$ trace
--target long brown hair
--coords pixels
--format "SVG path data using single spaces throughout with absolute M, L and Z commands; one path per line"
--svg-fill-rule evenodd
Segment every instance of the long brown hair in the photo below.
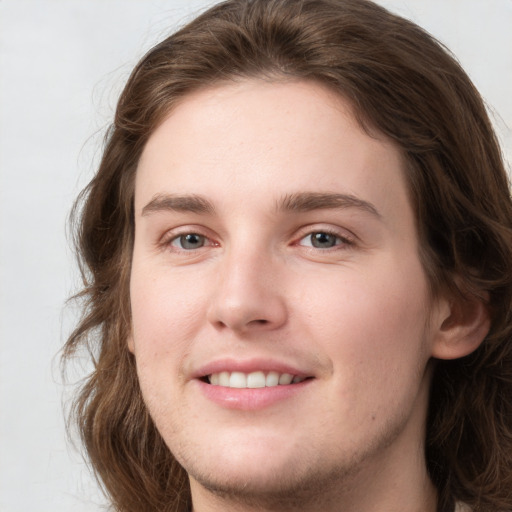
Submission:
M 82 347 L 88 348 L 95 367 L 75 399 L 73 412 L 94 470 L 116 509 L 123 512 L 182 511 L 191 505 L 187 476 L 166 447 L 144 406 L 137 380 L 134 361 L 126 345 L 130 330 L 129 277 L 134 230 L 133 213 L 134 174 L 146 140 L 177 102 L 192 91 L 219 82 L 248 77 L 261 77 L 271 80 L 312 80 L 326 85 L 350 101 L 363 128 L 383 133 L 401 149 L 407 161 L 407 180 L 415 210 L 421 245 L 421 257 L 434 294 L 442 290 L 461 300 L 471 298 L 486 301 L 493 320 L 490 334 L 473 354 L 460 360 L 437 362 L 434 372 L 427 429 L 426 454 L 428 469 L 439 492 L 439 510 L 446 510 L 458 499 L 481 511 L 512 510 L 512 205 L 502 157 L 482 100 L 464 71 L 445 48 L 419 27 L 366 0 L 230 0 L 215 6 L 149 51 L 135 68 L 119 100 L 113 124 L 107 134 L 103 157 L 97 174 L 78 199 L 74 212 L 76 245 L 85 288 L 77 295 L 83 302 L 83 317 L 65 345 L 64 360 L 68 360 Z

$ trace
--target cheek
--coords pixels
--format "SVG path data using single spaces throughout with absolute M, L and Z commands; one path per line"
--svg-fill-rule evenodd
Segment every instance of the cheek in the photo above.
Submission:
M 179 383 L 184 381 L 182 370 L 184 361 L 190 349 L 190 340 L 194 338 L 199 328 L 200 309 L 205 301 L 200 287 L 182 283 L 180 279 L 175 278 L 168 272 L 160 272 L 155 276 L 134 264 L 130 285 L 132 316 L 133 342 L 138 376 L 143 397 L 150 412 L 159 429 L 164 428 L 172 431 L 176 428 L 180 402 L 177 398 L 177 391 L 180 387 Z
M 136 357 L 141 364 L 154 360 L 155 364 L 169 362 L 169 358 L 179 360 L 188 349 L 191 340 L 200 328 L 200 319 L 206 315 L 205 307 L 207 303 L 203 287 L 196 282 L 190 282 L 168 272 L 159 272 L 157 277 L 134 266 L 130 287 L 132 315 L 133 337 Z
M 350 430 L 356 431 L 364 426 L 378 430 L 394 418 L 401 418 L 414 408 L 424 381 L 424 372 L 429 359 L 428 347 L 424 330 L 427 307 L 420 289 L 412 294 L 407 285 L 396 283 L 392 290 L 389 286 L 377 287 L 371 282 L 364 287 L 359 280 L 357 288 L 348 287 L 343 295 L 344 304 L 328 307 L 327 311 L 338 327 L 327 334 L 327 327 L 320 324 L 319 335 L 329 343 L 325 348 L 332 359 L 333 369 L 333 385 L 330 389 L 329 403 L 337 404 L 339 420 L 350 425 Z
M 340 273 L 338 278 L 326 279 L 323 287 L 316 283 L 316 293 L 311 294 L 302 304 L 303 318 L 307 318 L 312 337 L 318 341 L 333 360 L 333 365 L 342 366 L 354 375 L 353 382 L 358 382 L 357 375 L 365 375 L 365 381 L 384 386 L 390 375 L 417 375 L 429 358 L 426 330 L 429 307 L 427 283 L 420 265 L 414 261 L 399 266 L 391 261 L 376 267 L 382 271 Z

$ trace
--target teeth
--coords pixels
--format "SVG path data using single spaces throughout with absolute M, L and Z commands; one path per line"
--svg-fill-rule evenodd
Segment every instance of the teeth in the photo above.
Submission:
M 264 384 L 268 387 L 277 386 L 279 383 L 279 374 L 276 372 L 271 371 L 267 374 L 266 379 L 266 384 Z
M 272 370 L 266 374 L 262 371 L 257 371 L 247 374 L 240 372 L 230 372 L 224 371 L 219 373 L 215 373 L 208 376 L 209 384 L 226 387 L 235 388 L 260 388 L 299 383 L 305 380 L 305 377 L 301 377 L 286 373 L 280 374 Z
M 229 379 L 229 387 L 234 388 L 246 388 L 247 386 L 247 377 L 244 373 L 238 372 L 232 372 Z
M 248 374 L 247 379 L 247 387 L 250 388 L 262 388 L 266 386 L 266 378 L 264 373 L 260 371 L 259 371 Z
M 230 376 L 229 372 L 225 371 L 219 374 L 219 380 L 218 385 L 226 387 L 230 387 Z M 212 374 L 212 378 L 214 375 L 216 374 Z
M 279 384 L 282 385 L 290 385 L 293 379 L 293 375 L 287 373 L 283 373 L 285 374 L 280 375 L 279 380 Z

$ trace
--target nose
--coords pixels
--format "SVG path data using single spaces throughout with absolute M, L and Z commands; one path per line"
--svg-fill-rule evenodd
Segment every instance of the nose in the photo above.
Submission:
M 242 254 L 233 254 L 221 261 L 216 287 L 208 311 L 208 321 L 218 329 L 228 329 L 241 334 L 252 332 L 277 329 L 283 326 L 287 320 L 287 311 L 281 279 L 281 266 L 276 262 L 272 262 L 270 257 L 266 258 L 261 253 L 252 255 L 246 252 Z

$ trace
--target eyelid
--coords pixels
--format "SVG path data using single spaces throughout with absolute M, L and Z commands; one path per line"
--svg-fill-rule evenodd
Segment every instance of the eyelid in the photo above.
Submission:
M 159 247 L 177 252 L 190 253 L 201 250 L 206 247 L 215 247 L 220 244 L 209 234 L 208 234 L 206 229 L 195 225 L 184 225 L 169 230 L 164 233 L 157 243 Z M 190 234 L 194 234 L 205 238 L 206 242 L 204 245 L 196 249 L 183 249 L 172 245 L 172 242 L 183 236 L 189 235 Z M 172 249 L 168 248 L 172 247 Z
M 190 251 L 199 249 L 207 245 L 208 238 L 198 233 L 185 233 L 185 234 L 174 236 L 169 242 L 170 246 L 179 250 L 183 250 Z M 195 248 L 189 248 L 183 247 L 183 239 L 187 239 L 187 238 L 192 236 L 197 238 L 201 242 L 199 246 Z
M 292 245 L 297 245 L 317 251 L 327 252 L 330 250 L 339 250 L 345 247 L 354 245 L 358 242 L 358 237 L 345 228 L 321 225 L 308 225 L 300 229 L 293 238 Z M 190 253 L 196 252 L 209 247 L 216 247 L 220 246 L 219 242 L 215 239 L 210 230 L 198 225 L 183 225 L 168 230 L 162 235 L 157 244 L 160 248 L 177 252 Z M 305 238 L 315 233 L 324 233 L 338 238 L 341 242 L 330 248 L 319 248 L 303 245 L 300 242 Z M 205 245 L 195 249 L 184 249 L 174 246 L 170 249 L 172 241 L 188 234 L 195 234 L 205 238 Z
M 319 225 L 306 226 L 300 230 L 295 238 L 294 245 L 300 245 L 300 242 L 305 238 L 315 233 L 324 233 L 335 237 L 341 240 L 343 242 L 334 246 L 330 249 L 334 249 L 342 245 L 346 246 L 349 245 L 354 245 L 358 239 L 354 234 L 346 229 L 331 226 Z M 318 250 L 327 251 L 328 249 L 319 249 L 313 247 L 313 249 Z

